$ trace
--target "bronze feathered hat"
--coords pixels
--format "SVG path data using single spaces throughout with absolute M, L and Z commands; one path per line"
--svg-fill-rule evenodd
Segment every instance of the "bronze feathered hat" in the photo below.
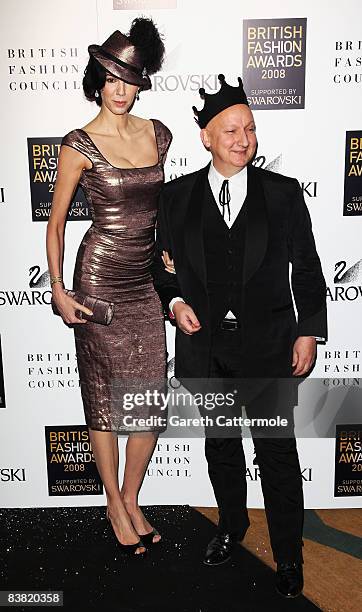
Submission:
M 113 75 L 130 84 L 138 85 L 143 90 L 147 90 L 151 88 L 151 82 L 146 70 L 141 52 L 131 41 L 128 36 L 117 30 L 101 45 L 92 44 L 88 48 L 89 53 L 108 71 Z

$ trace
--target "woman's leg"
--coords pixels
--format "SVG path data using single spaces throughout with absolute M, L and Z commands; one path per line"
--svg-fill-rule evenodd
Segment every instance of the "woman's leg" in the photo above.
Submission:
M 96 462 L 97 468 L 103 483 L 105 489 L 107 500 L 107 506 L 111 522 L 117 538 L 123 544 L 133 544 L 138 542 L 139 538 L 133 526 L 129 516 L 124 506 L 119 488 L 118 475 L 119 458 L 118 447 L 118 438 L 113 432 L 105 431 L 100 431 L 89 429 L 89 433 L 93 452 Z M 135 554 L 142 553 L 146 550 L 142 547 L 139 547 Z
M 120 494 L 121 494 L 125 507 L 132 521 L 134 527 L 138 534 L 142 535 L 151 531 L 152 527 L 143 514 L 138 504 L 138 495 L 148 464 L 153 452 L 157 440 L 158 434 L 153 432 L 138 432 L 129 435 L 126 447 L 126 461 L 124 473 L 124 478 Z M 160 535 L 155 535 L 152 541 L 157 542 L 160 540 Z

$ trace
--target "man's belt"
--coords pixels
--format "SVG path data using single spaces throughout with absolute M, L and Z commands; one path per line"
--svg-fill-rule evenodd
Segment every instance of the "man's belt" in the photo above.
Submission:
M 221 321 L 220 326 L 222 330 L 233 331 L 234 331 L 241 328 L 241 326 L 239 322 L 235 319 L 226 319 L 226 318 Z

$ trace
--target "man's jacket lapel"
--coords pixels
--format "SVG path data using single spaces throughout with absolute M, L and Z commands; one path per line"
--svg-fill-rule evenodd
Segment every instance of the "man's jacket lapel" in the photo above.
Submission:
M 265 196 L 261 179 L 252 165 L 247 168 L 248 175 L 247 184 L 247 198 L 249 201 L 247 208 L 246 233 L 246 238 L 243 275 L 243 280 L 244 286 L 252 277 L 261 265 L 266 253 L 268 237 L 268 227 Z
M 188 201 L 185 222 L 185 252 L 189 262 L 190 266 L 206 290 L 206 271 L 204 247 L 203 236 L 203 213 L 205 188 L 208 177 L 209 163 L 206 167 L 201 169 L 198 173 Z

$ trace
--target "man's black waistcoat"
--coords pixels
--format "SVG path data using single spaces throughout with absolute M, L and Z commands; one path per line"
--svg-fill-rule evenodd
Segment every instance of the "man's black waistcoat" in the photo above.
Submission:
M 242 321 L 242 276 L 245 241 L 245 225 L 246 219 L 245 208 L 247 204 L 248 197 L 230 229 L 226 223 L 215 200 L 209 184 L 205 191 L 203 230 L 208 298 L 209 298 L 211 327 L 215 329 L 230 309 L 238 320 Z

